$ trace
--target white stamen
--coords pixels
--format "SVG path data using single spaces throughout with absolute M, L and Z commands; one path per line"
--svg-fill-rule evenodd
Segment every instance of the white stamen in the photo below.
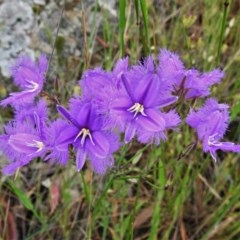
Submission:
M 45 146 L 43 142 L 35 140 L 31 141 L 33 142 L 27 143 L 25 144 L 30 147 L 35 147 L 39 149 L 35 152 L 40 152 Z
M 134 113 L 134 119 L 138 113 L 142 114 L 143 116 L 147 116 L 144 111 L 144 107 L 143 105 L 139 103 L 135 103 L 133 106 L 128 109 L 126 109 L 130 112 Z
M 26 90 L 25 90 L 20 93 L 26 93 L 38 91 L 36 90 L 39 88 L 39 84 L 33 81 L 27 80 L 25 81 L 30 84 L 26 85 Z M 12 95 L 10 96 L 17 94 L 14 92 L 9 94 Z
M 77 135 L 74 140 L 75 143 L 76 141 L 79 137 L 81 137 L 81 141 L 80 142 L 82 146 L 83 146 L 87 137 L 89 137 L 89 138 L 93 145 L 94 145 L 94 143 L 90 132 L 89 129 L 83 128 L 82 128 Z
M 26 85 L 27 90 L 28 89 L 29 89 L 28 92 L 34 92 L 38 89 L 39 85 L 39 84 L 33 81 L 28 80 L 26 81 L 30 84 Z

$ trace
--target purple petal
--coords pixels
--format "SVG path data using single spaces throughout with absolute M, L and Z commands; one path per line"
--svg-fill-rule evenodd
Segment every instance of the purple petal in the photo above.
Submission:
M 91 166 L 94 172 L 96 172 L 98 174 L 104 174 L 107 170 L 109 168 L 113 166 L 114 160 L 113 156 L 111 155 L 108 156 L 104 158 L 98 158 L 94 156 L 90 156 L 90 160 Z
M 136 129 L 135 124 L 131 123 L 129 123 L 126 128 L 125 131 L 125 143 L 126 143 L 130 142 L 133 138 L 136 132 Z
M 77 150 L 76 161 L 76 167 L 79 172 L 83 167 L 84 164 L 86 160 L 87 155 L 86 151 L 82 150 L 83 149 L 79 149 Z
M 156 101 L 157 97 L 159 94 L 159 90 L 160 82 L 158 78 L 153 76 L 149 74 L 144 77 L 144 78 L 140 80 L 137 87 L 134 92 L 134 98 L 138 103 L 142 103 L 146 108 L 148 107 L 152 107 L 156 106 Z
M 184 70 L 184 66 L 178 55 L 165 49 L 161 49 L 158 57 L 159 59 L 159 74 L 163 80 L 167 81 L 170 76 L 170 78 L 174 75 L 179 71 L 183 71 Z
M 117 98 L 112 102 L 111 102 L 109 107 L 110 109 L 110 116 L 112 123 L 111 125 L 115 125 L 114 124 L 120 128 L 122 131 L 124 128 L 126 123 L 132 119 L 133 118 L 133 114 L 126 110 L 129 109 L 133 104 L 130 98 L 124 97 L 120 97 L 122 98 Z
M 144 64 L 143 64 L 146 69 L 148 73 L 150 73 L 154 74 L 155 70 L 155 67 L 153 59 L 151 56 L 149 56 L 145 59 L 144 60 Z
M 36 136 L 31 134 L 19 133 L 20 134 L 10 135 L 8 142 L 8 143 L 14 150 L 20 153 L 32 154 L 40 151 L 45 147 L 44 144 L 39 137 Z
M 117 88 L 121 87 L 119 85 L 119 81 L 121 81 L 121 77 L 123 73 L 125 73 L 128 69 L 128 57 L 127 57 L 123 59 L 119 59 L 116 63 L 114 67 L 113 72 L 115 78 L 114 79 L 115 84 L 117 87 Z
M 131 114 L 126 110 L 129 109 L 133 104 L 133 103 L 129 98 L 125 97 L 121 97 L 117 98 L 113 101 L 112 101 L 110 105 L 110 109 L 112 109 L 117 115 L 119 111 L 119 115 L 123 116 L 121 117 L 126 117 L 123 115 L 131 116 Z
M 213 146 L 217 151 L 218 149 L 224 151 L 240 152 L 240 145 L 237 145 L 231 142 L 219 142 L 218 144 Z
M 210 145 L 206 146 L 205 147 L 205 152 L 208 152 L 209 151 L 211 155 L 215 162 L 217 161 L 216 151 L 218 150 L 227 151 L 236 152 L 240 152 L 240 145 L 237 145 L 231 142 L 215 142 L 213 145 L 209 146 Z
M 28 164 L 31 160 L 32 159 L 27 158 L 29 159 L 26 159 L 24 160 L 11 163 L 4 167 L 2 171 L 4 175 L 13 175 L 20 167 L 24 167 L 23 166 Z
M 48 67 L 48 61 L 46 55 L 42 54 L 42 56 L 41 54 L 38 60 L 39 64 L 39 67 L 40 73 L 44 74 L 46 71 Z
M 165 125 L 166 129 L 173 129 L 177 127 L 181 122 L 181 120 L 179 116 L 176 112 L 175 110 L 172 110 L 166 113 L 161 113 L 161 114 L 165 121 L 166 127 Z
M 0 102 L 0 105 L 3 106 L 7 106 L 9 104 L 13 106 L 14 108 L 17 105 L 22 105 L 28 103 L 32 103 L 34 98 L 38 93 L 38 92 L 23 91 L 21 92 L 15 92 L 11 93 L 11 95 L 5 99 Z
M 63 149 L 67 148 L 68 145 L 73 143 L 74 140 L 79 131 L 79 129 L 74 126 L 67 123 L 63 120 L 62 119 L 58 119 L 52 123 L 48 129 L 47 133 L 47 137 L 46 142 L 48 147 L 53 148 L 55 147 L 59 149 Z
M 132 102 L 136 102 L 136 99 L 133 97 L 135 96 L 132 90 L 127 78 L 126 78 L 124 74 L 122 74 L 122 82 L 125 88 L 125 89 L 129 96 L 132 101 Z
M 118 111 L 124 111 L 124 112 L 130 107 L 134 104 L 133 103 L 129 98 L 125 97 L 120 97 L 118 98 L 117 98 L 111 102 L 110 107 L 112 109 Z
M 147 116 L 138 115 L 140 116 L 136 118 L 137 123 L 143 128 L 148 131 L 155 132 L 162 131 L 166 130 L 165 129 L 166 124 L 164 119 L 158 111 L 154 109 L 148 109 L 147 108 L 146 113 Z
M 77 112 L 76 116 L 76 121 L 78 122 L 78 126 L 81 128 L 86 127 L 91 127 L 91 122 L 93 117 L 94 118 L 97 116 L 93 114 L 95 113 L 94 112 L 92 108 L 90 103 L 85 103 L 79 106 L 78 114 Z M 70 113 L 76 113 L 74 112 L 76 111 L 72 112 Z
M 67 120 L 71 122 L 72 124 L 78 128 L 80 127 L 78 123 L 64 107 L 60 105 L 57 105 L 57 109 L 60 114 Z
M 179 97 L 177 96 L 167 96 L 169 97 L 158 99 L 160 100 L 156 102 L 155 105 L 156 106 L 160 108 L 162 108 L 170 105 L 174 103 L 178 100 Z
M 109 154 L 110 144 L 108 141 L 108 140 L 102 132 L 97 132 L 97 131 L 92 133 L 92 137 L 93 143 L 89 138 L 86 142 L 86 149 L 93 155 L 99 158 L 103 158 L 107 156 Z
M 201 75 L 200 80 L 204 83 L 206 84 L 204 85 L 210 86 L 214 84 L 219 83 L 224 76 L 224 73 L 219 69 L 214 69 L 214 70 L 210 72 L 204 73 Z

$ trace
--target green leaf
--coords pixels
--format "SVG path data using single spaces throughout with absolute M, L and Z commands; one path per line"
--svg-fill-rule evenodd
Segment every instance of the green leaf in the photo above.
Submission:
M 41 222 L 43 222 L 42 218 L 39 215 L 34 207 L 34 206 L 31 201 L 25 194 L 25 193 L 20 190 L 11 179 L 8 179 L 8 183 L 10 186 L 13 192 L 18 198 L 24 206 L 25 207 L 29 210 L 33 212 L 34 216 Z

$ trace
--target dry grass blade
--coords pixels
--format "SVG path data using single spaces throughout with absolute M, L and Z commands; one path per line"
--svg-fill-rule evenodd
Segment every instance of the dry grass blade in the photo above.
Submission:
M 153 207 L 152 205 L 148 207 L 143 209 L 136 217 L 133 223 L 133 227 L 134 229 L 139 228 L 141 228 L 144 223 L 145 223 L 152 217 L 154 206 Z
M 199 172 L 198 177 L 207 187 L 208 187 L 210 191 L 217 199 L 221 200 L 222 199 L 215 189 L 209 184 L 206 178 L 204 178 Z
M 0 238 L 4 239 L 5 240 L 17 240 L 18 238 L 18 232 L 16 222 L 16 220 L 13 214 L 9 209 L 10 205 L 10 204 L 9 200 L 7 204 L 4 200 L 5 199 L 0 199 L 1 212 L 0 217 Z

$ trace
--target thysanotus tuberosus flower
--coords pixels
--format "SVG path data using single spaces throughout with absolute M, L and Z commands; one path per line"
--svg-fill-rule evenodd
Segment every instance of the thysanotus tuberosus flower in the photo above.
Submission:
M 121 95 L 115 98 L 111 103 L 110 108 L 111 116 L 116 119 L 121 129 L 124 125 L 125 137 L 125 143 L 131 141 L 136 134 L 139 141 L 145 143 L 149 142 L 150 143 L 154 142 L 159 145 L 160 139 L 165 139 L 164 131 L 169 128 L 175 128 L 180 122 L 179 116 L 173 111 L 170 113 L 172 118 L 168 119 L 168 113 L 164 113 L 160 111 L 160 108 L 170 105 L 177 100 L 177 97 L 171 96 L 166 96 L 165 94 L 161 94 L 161 84 L 157 75 L 149 73 L 139 77 L 132 78 L 133 74 L 129 75 L 122 74 L 122 83 L 124 90 Z M 166 119 L 171 120 L 167 124 Z
M 12 68 L 11 71 L 15 85 L 16 85 L 23 91 L 11 93 L 9 97 L 1 101 L 1 106 L 5 106 L 9 104 L 14 107 L 28 103 L 32 103 L 36 95 L 40 93 L 43 87 L 45 79 L 45 74 L 47 67 L 48 63 L 45 55 L 41 55 L 38 60 L 38 63 L 36 63 L 31 59 L 29 57 L 25 56 L 20 57 Z
M 224 75 L 220 69 L 215 69 L 211 72 L 201 73 L 197 70 L 193 68 L 191 69 L 185 69 L 184 65 L 180 59 L 178 55 L 165 49 L 161 49 L 159 56 L 159 64 L 157 72 L 161 80 L 170 86 L 175 93 L 182 95 L 187 99 L 191 99 L 205 97 L 210 95 L 210 88 L 211 86 L 220 82 Z
M 115 133 L 107 131 L 103 129 L 103 121 L 102 116 L 98 114 L 94 106 L 90 102 L 86 102 L 76 98 L 71 100 L 70 101 L 70 107 L 69 111 L 62 106 L 58 106 L 58 110 L 61 115 L 68 121 L 65 125 L 68 130 L 64 132 L 61 132 L 62 135 L 66 135 L 66 139 L 70 139 L 70 142 L 74 149 L 76 153 L 76 162 L 77 170 L 81 170 L 87 158 L 89 159 L 92 169 L 96 172 L 102 174 L 106 172 L 106 170 L 112 166 L 114 161 L 113 154 L 119 147 L 118 137 Z
M 240 152 L 240 145 L 237 145 L 231 142 L 221 142 L 222 137 L 223 138 L 229 124 L 229 114 L 228 110 L 229 106 L 226 104 L 220 104 L 214 99 L 208 99 L 203 107 L 199 108 L 197 111 L 191 110 L 186 120 L 187 124 L 189 125 L 197 131 L 198 137 L 202 144 L 204 152 L 209 152 L 214 160 L 216 161 L 217 158 L 216 153 L 217 150 L 237 152 Z
M 7 175 L 11 175 L 19 168 L 27 164 L 32 160 L 37 157 L 43 157 L 46 151 L 46 137 L 45 135 L 47 127 L 46 124 L 46 106 L 44 102 L 40 101 L 36 106 L 32 104 L 27 104 L 28 110 L 27 112 L 24 108 L 17 109 L 15 115 L 15 119 L 9 122 L 5 127 L 5 134 L 0 135 L 0 147 L 4 154 L 10 162 L 8 165 L 3 168 L 3 173 Z

